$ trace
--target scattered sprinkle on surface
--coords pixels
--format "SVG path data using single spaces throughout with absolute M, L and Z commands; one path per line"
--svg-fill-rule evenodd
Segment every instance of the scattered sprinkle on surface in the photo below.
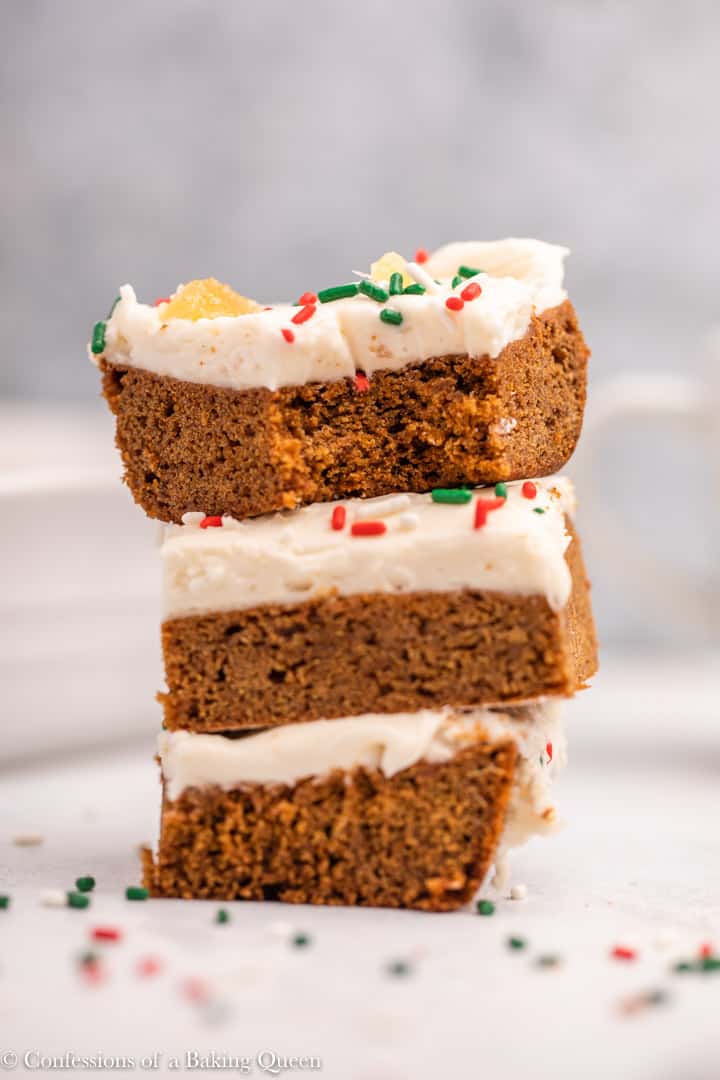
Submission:
M 297 932 L 292 937 L 290 942 L 293 947 L 302 949 L 311 945 L 312 941 L 312 937 L 308 934 L 304 932 Z
M 144 977 L 149 977 L 159 973 L 162 966 L 158 958 L 151 956 L 144 956 L 139 959 L 136 966 L 136 971 L 139 976 Z
M 495 905 L 492 901 L 485 899 L 477 901 L 476 908 L 477 913 L 483 916 L 492 916 L 495 912 Z
M 116 927 L 110 926 L 99 926 L 92 929 L 90 935 L 93 940 L 107 942 L 119 942 L 122 938 L 122 931 Z
M 431 491 L 431 497 L 433 502 L 443 504 L 460 505 L 467 504 L 472 499 L 472 494 L 470 490 L 463 488 L 452 489 L 442 488 L 436 488 Z
M 226 909 L 220 908 L 222 909 L 218 909 L 215 915 L 215 923 L 221 925 L 228 924 L 231 918 L 229 913 Z
M 562 961 L 558 954 L 546 953 L 538 956 L 536 960 L 536 966 L 545 969 L 559 967 Z
M 526 884 L 519 883 L 512 886 L 510 890 L 510 895 L 511 899 L 516 901 L 525 900 L 528 894 L 528 890 Z
M 388 963 L 385 969 L 388 974 L 394 977 L 406 977 L 412 973 L 412 966 L 406 961 L 399 958 Z
M 5 894 L 0 894 L 0 910 L 9 908 L 11 900 L 10 896 Z
M 126 888 L 125 893 L 126 899 L 132 901 L 146 901 L 149 897 L 149 891 L 147 888 L 138 886 L 130 886 Z
M 90 897 L 83 893 L 72 891 L 67 892 L 67 906 L 76 909 L 84 909 L 90 906 Z
M 636 950 L 628 946 L 622 945 L 617 945 L 612 948 L 611 953 L 612 958 L 625 961 L 633 961 L 637 958 L 637 954 Z
M 508 948 L 516 951 L 525 950 L 527 942 L 524 938 L 517 936 L 510 936 L 507 941 Z
M 67 907 L 67 893 L 61 889 L 49 889 L 40 894 L 40 901 L 43 906 L 61 908 Z
M 13 845 L 20 847 L 36 847 L 42 845 L 44 841 L 44 837 L 40 834 L 36 833 L 26 833 L 24 834 L 19 834 L 13 837 Z
M 76 890 L 83 893 L 90 892 L 95 888 L 96 882 L 93 876 L 81 876 L 76 879 L 75 884 Z

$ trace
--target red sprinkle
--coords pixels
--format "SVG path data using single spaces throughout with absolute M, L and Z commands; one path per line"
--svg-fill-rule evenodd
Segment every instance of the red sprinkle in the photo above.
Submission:
M 637 954 L 635 949 L 625 946 L 618 945 L 613 948 L 611 952 L 611 956 L 617 959 L 631 961 L 637 959 Z
M 200 528 L 205 529 L 209 527 L 222 527 L 222 516 L 205 516 L 200 523 Z
M 316 310 L 315 304 L 310 303 L 301 308 L 292 318 L 291 320 L 294 324 L 299 325 L 305 322 L 315 314 Z
M 294 332 L 288 328 L 282 328 L 281 331 L 282 335 L 286 342 L 290 343 L 294 343 L 295 337 Z
M 182 987 L 182 993 L 185 998 L 191 1001 L 198 1002 L 205 1001 L 209 996 L 209 992 L 207 984 L 201 978 L 195 977 L 190 977 L 183 982 Z
M 269 305 L 267 305 L 263 307 L 263 310 L 266 311 L 273 310 L 273 307 Z
M 446 299 L 445 303 L 447 308 L 452 311 L 459 311 L 463 309 L 464 305 L 464 301 L 461 297 L 455 296 L 451 296 Z
M 535 484 L 530 481 L 525 481 L 522 486 L 522 495 L 528 499 L 534 499 L 537 494 L 537 489 Z
M 379 521 L 360 521 L 352 524 L 351 529 L 351 535 L 356 536 L 375 536 L 384 534 L 387 530 L 386 523 Z
M 91 932 L 91 936 L 93 940 L 100 941 L 120 941 L 122 937 L 122 932 L 117 928 L 106 926 L 95 927 Z
M 500 508 L 505 505 L 506 499 L 498 497 L 489 499 L 478 499 L 476 503 L 474 524 L 474 528 L 478 529 L 484 526 L 487 522 L 487 516 L 489 512 Z
M 361 373 L 357 373 L 355 377 L 355 386 L 358 392 L 363 392 L 369 390 L 370 384 L 367 376 Z
M 415 257 L 414 261 L 419 265 L 424 263 L 428 261 L 429 254 L 427 250 L 423 248 L 419 248 L 415 253 Z
M 477 298 L 482 292 L 481 286 L 475 282 L 471 282 L 463 288 L 460 294 L 461 298 L 465 301 L 471 301 Z
M 143 976 L 152 976 L 158 973 L 161 969 L 161 963 L 156 957 L 150 956 L 139 958 L 136 969 L 138 975 Z
M 96 961 L 85 963 L 81 966 L 82 977 L 89 983 L 98 984 L 102 982 L 106 979 L 106 973 L 103 967 Z
M 336 506 L 333 510 L 331 518 L 331 526 L 333 530 L 340 531 L 344 528 L 346 520 L 346 508 L 343 506 Z
M 700 947 L 699 952 L 700 958 L 708 958 L 713 956 L 714 952 L 712 944 L 708 943 L 703 943 Z
M 546 742 L 546 754 L 551 762 L 553 758 L 553 746 L 552 742 Z
M 160 298 L 155 300 L 153 306 L 157 307 L 162 304 L 169 303 L 171 298 L 166 297 L 164 298 Z
M 297 306 L 301 307 L 306 305 L 317 304 L 317 295 L 314 293 L 309 291 L 302 294 L 299 298 L 297 302 Z

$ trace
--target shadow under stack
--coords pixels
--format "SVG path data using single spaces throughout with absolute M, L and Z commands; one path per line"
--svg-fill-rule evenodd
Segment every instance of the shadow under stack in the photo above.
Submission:
M 588 351 L 563 287 L 564 249 L 532 240 L 457 243 L 409 261 L 389 252 L 357 281 L 302 295 L 295 305 L 260 306 L 212 279 L 183 286 L 169 299 L 145 306 L 126 285 L 106 321 L 96 324 L 91 347 L 115 421 L 128 484 L 145 513 L 168 523 L 161 548 L 164 579 L 163 646 L 167 684 L 158 753 L 164 787 L 158 853 L 145 852 L 144 882 L 154 896 L 344 904 L 450 910 L 470 902 L 493 865 L 500 871 L 508 849 L 555 826 L 551 781 L 566 756 L 561 702 L 584 686 L 598 664 L 589 589 L 573 519 L 575 500 L 570 480 L 556 475 L 575 449 L 584 410 Z

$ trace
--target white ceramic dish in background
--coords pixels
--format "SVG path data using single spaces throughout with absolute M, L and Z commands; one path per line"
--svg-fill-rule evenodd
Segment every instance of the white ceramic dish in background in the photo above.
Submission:
M 2 759 L 6 761 L 31 753 L 52 753 L 79 745 L 155 732 L 161 716 L 153 695 L 162 685 L 159 649 L 159 567 L 154 548 L 158 525 L 145 519 L 120 481 L 120 465 L 113 443 L 111 423 L 100 412 L 52 411 L 5 406 L 0 411 L 0 555 L 4 572 L 0 603 L 0 680 L 3 696 Z

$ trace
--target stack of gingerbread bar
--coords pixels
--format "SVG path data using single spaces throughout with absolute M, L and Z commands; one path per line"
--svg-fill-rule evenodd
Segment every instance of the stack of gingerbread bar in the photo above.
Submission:
M 133 496 L 149 515 L 167 522 L 163 540 L 164 610 L 162 633 L 167 687 L 159 749 L 163 798 L 158 853 L 146 855 L 145 882 L 155 896 L 454 909 L 468 902 L 509 848 L 554 825 L 551 778 L 565 756 L 560 700 L 574 694 L 596 670 L 596 646 L 586 576 L 573 523 L 574 495 L 569 479 L 555 475 L 573 452 L 583 419 L 588 351 L 562 284 L 565 249 L 530 240 L 454 244 L 407 260 L 392 252 L 346 282 L 301 295 L 295 304 L 260 305 L 212 279 L 181 286 L 172 297 L 143 305 L 126 285 L 108 316 L 94 327 L 91 350 L 117 423 L 117 441 Z

